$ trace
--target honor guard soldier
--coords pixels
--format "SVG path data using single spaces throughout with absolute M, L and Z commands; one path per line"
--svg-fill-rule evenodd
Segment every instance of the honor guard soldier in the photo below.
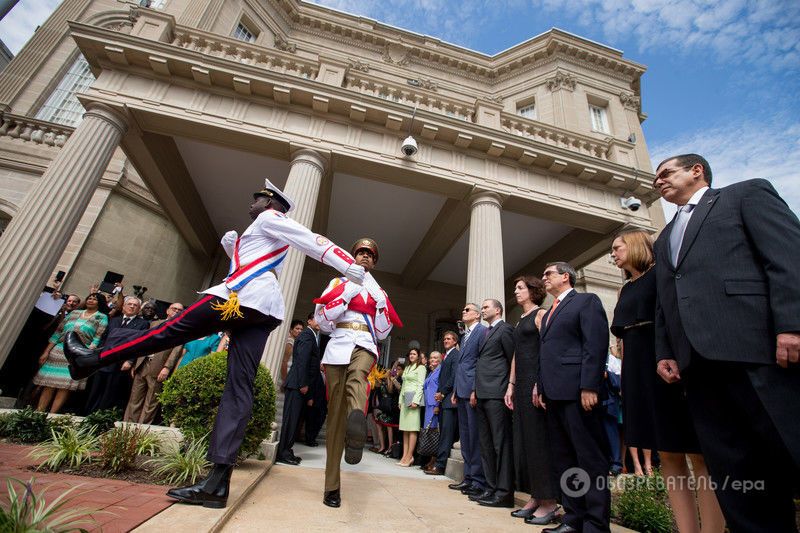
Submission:
M 74 379 L 84 378 L 103 366 L 161 351 L 222 330 L 231 330 L 228 356 L 227 379 L 210 439 L 208 458 L 214 465 L 207 478 L 194 485 L 168 491 L 168 495 L 182 502 L 216 508 L 226 507 L 231 473 L 252 411 L 254 379 L 268 336 L 284 320 L 284 302 L 277 278 L 290 245 L 321 262 L 334 268 L 355 282 L 363 283 L 365 269 L 355 264 L 352 256 L 322 236 L 313 233 L 304 226 L 286 216 L 293 207 L 293 202 L 269 181 L 265 179 L 265 188 L 253 194 L 254 200 L 249 210 L 252 223 L 240 237 L 235 231 L 228 231 L 220 241 L 231 262 L 229 273 L 223 282 L 204 291 L 204 296 L 179 315 L 152 329 L 139 332 L 122 329 L 110 335 L 102 349 L 88 350 L 77 336 L 69 336 L 65 343 L 65 353 L 70 363 L 70 372 Z
M 369 388 L 367 377 L 376 362 L 379 342 L 387 337 L 394 325 L 403 327 L 387 296 L 369 272 L 377 263 L 379 254 L 376 242 L 368 237 L 357 240 L 351 250 L 357 264 L 367 271 L 362 285 L 341 277 L 332 280 L 320 298 L 314 300 L 316 319 L 322 332 L 331 334 L 323 357 L 328 393 L 328 411 L 326 440 L 327 454 L 323 503 L 333 508 L 341 505 L 340 489 L 340 462 L 344 450 L 346 463 L 353 464 L 360 462 L 366 438 L 366 413 Z

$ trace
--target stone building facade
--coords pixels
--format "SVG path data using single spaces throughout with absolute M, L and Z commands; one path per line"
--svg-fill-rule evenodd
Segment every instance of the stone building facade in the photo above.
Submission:
M 359 236 L 374 236 L 381 248 L 377 274 L 407 326 L 392 335 L 389 353 L 402 354 L 412 339 L 431 350 L 440 331 L 453 327 L 465 302 L 494 296 L 513 304 L 511 281 L 521 273 L 540 274 L 546 261 L 566 259 L 581 269 L 580 288 L 600 293 L 610 312 L 622 277 L 606 258 L 612 236 L 626 226 L 657 230 L 665 222 L 651 185 L 653 175 L 643 134 L 640 79 L 646 69 L 611 48 L 553 28 L 493 57 L 370 20 L 295 0 L 152 0 L 149 8 L 124 0 L 65 0 L 0 75 L 0 318 L 0 360 L 4 358 L 42 286 L 59 270 L 66 271 L 65 290 L 82 294 L 107 271 L 124 273 L 126 285 L 148 286 L 147 296 L 190 302 L 195 292 L 226 273 L 227 260 L 217 241 L 227 229 L 245 229 L 251 194 L 267 176 L 297 201 L 294 218 L 346 247 Z M 280 276 L 289 315 L 303 316 L 334 272 L 293 252 Z M 273 333 L 264 357 L 274 372 L 286 331 Z M 416 139 L 420 151 L 408 157 L 399 148 L 409 134 Z M 643 202 L 637 212 L 622 208 L 620 199 L 634 196 Z

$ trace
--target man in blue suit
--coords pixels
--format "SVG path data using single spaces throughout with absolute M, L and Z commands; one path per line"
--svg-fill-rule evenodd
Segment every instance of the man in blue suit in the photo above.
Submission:
M 463 494 L 475 496 L 484 492 L 486 488 L 486 482 L 483 472 L 481 459 L 476 408 L 478 403 L 475 394 L 475 372 L 480 342 L 483 337 L 484 326 L 479 323 L 480 314 L 478 306 L 473 303 L 467 303 L 462 312 L 462 319 L 465 325 L 465 332 L 461 339 L 461 352 L 455 374 L 455 383 L 454 392 L 457 400 L 458 422 L 462 457 L 464 461 L 464 477 L 462 482 L 448 485 L 451 489 L 460 490 Z
M 589 533 L 610 531 L 610 494 L 606 480 L 609 470 L 609 448 L 603 425 L 604 412 L 600 395 L 609 341 L 608 320 L 599 298 L 596 294 L 578 293 L 573 289 L 577 273 L 568 263 L 558 262 L 547 265 L 542 277 L 546 289 L 556 300 L 542 319 L 539 380 L 536 386 L 536 405 L 546 408 L 552 460 L 559 480 L 565 516 L 557 528 L 544 529 L 543 532 L 560 533 L 580 532 Z

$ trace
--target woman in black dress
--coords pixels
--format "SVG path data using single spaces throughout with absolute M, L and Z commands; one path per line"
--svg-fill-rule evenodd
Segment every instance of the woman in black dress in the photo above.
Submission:
M 656 372 L 655 335 L 656 286 L 652 241 L 649 235 L 641 230 L 620 233 L 613 242 L 611 256 L 617 267 L 624 270 L 627 281 L 620 291 L 611 330 L 622 343 L 622 375 L 621 382 L 626 446 L 658 450 L 661 458 L 662 470 L 678 529 L 682 533 L 700 531 L 696 509 L 699 503 L 700 517 L 703 531 L 724 531 L 724 521 L 720 508 L 709 482 L 708 473 L 691 420 L 682 386 L 665 384 Z M 687 462 L 687 453 L 691 460 L 697 487 L 697 502 L 689 484 L 690 472 Z
M 529 492 L 531 497 L 524 507 L 510 513 L 515 517 L 524 518 L 527 523 L 543 525 L 549 523 L 554 519 L 556 510 L 557 485 L 553 479 L 546 428 L 545 410 L 534 407 L 532 400 L 533 387 L 539 376 L 539 333 L 540 321 L 546 310 L 539 307 L 547 295 L 541 278 L 525 275 L 515 280 L 514 294 L 517 302 L 523 309 L 523 313 L 514 331 L 515 353 L 511 368 L 511 376 L 505 398 L 506 405 L 513 410 L 513 447 L 517 490 Z

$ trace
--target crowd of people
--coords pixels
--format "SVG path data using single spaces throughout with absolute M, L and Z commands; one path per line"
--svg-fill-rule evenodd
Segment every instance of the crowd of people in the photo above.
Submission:
M 514 281 L 513 294 L 523 313 L 515 326 L 506 323 L 501 299 L 466 304 L 462 312 L 463 329 L 443 334 L 443 352 L 411 349 L 386 369 L 377 369 L 367 409 L 373 452 L 397 459 L 399 468 L 417 465 L 430 475 L 443 474 L 455 440 L 459 442 L 464 465 L 464 480 L 449 485 L 484 507 L 514 507 L 514 491 L 530 493 L 527 503 L 510 514 L 534 525 L 560 524 L 544 531 L 608 531 L 610 526 L 610 478 L 627 470 L 638 476 L 650 475 L 659 466 L 680 532 L 795 531 L 791 482 L 781 477 L 781 469 L 797 465 L 797 432 L 781 402 L 797 403 L 798 379 L 797 316 L 789 317 L 784 309 L 773 319 L 766 319 L 763 330 L 777 333 L 760 344 L 760 359 L 736 349 L 736 343 L 752 344 L 752 323 L 727 332 L 727 351 L 714 350 L 704 343 L 724 342 L 712 327 L 696 329 L 703 324 L 741 315 L 767 300 L 768 284 L 797 293 L 796 284 L 785 282 L 800 247 L 800 223 L 766 181 L 746 182 L 756 207 L 740 212 L 726 199 L 739 191 L 710 190 L 711 170 L 704 158 L 692 154 L 669 159 L 660 164 L 654 186 L 681 210 L 656 243 L 646 231 L 628 229 L 615 236 L 609 255 L 625 278 L 610 322 L 598 296 L 575 291 L 577 273 L 569 263 L 548 263 L 541 275 L 524 275 Z M 747 240 L 730 243 L 727 252 L 752 269 L 706 286 L 710 267 L 695 257 L 713 252 L 718 224 L 728 232 L 745 231 Z M 728 401 L 761 430 L 750 439 L 727 407 Z M 716 299 L 714 313 L 690 316 L 685 300 L 710 309 L 708 301 Z M 706 392 L 717 371 L 731 382 L 713 385 L 717 398 Z M 680 219 L 685 207 L 696 211 L 691 223 Z M 764 245 L 766 239 L 791 241 L 794 246 Z M 690 291 L 680 280 L 685 276 L 697 279 Z M 703 219 L 714 202 L 720 202 L 714 217 Z M 700 224 L 708 226 L 704 243 L 697 235 Z M 783 304 L 788 299 L 774 294 L 771 304 Z M 542 307 L 548 293 L 554 300 L 549 309 Z M 733 299 L 720 301 L 719 289 Z M 761 444 L 774 456 L 756 451 Z M 431 433 L 439 447 L 430 449 Z
M 64 352 L 64 340 L 71 331 L 77 334 L 87 346 L 98 347 L 109 333 L 118 329 L 145 331 L 159 326 L 184 311 L 184 305 L 177 301 L 168 306 L 163 318 L 158 318 L 154 300 L 144 302 L 136 296 L 124 294 L 122 285 L 118 285 L 113 293 L 103 293 L 94 285 L 85 298 L 72 294 L 64 296 L 56 289 L 49 293 L 54 302 L 63 302 L 54 316 L 46 314 L 35 308 L 0 374 L 4 395 L 17 395 L 16 407 L 34 406 L 37 410 L 52 413 L 60 413 L 66 410 L 84 416 L 100 410 L 115 409 L 122 421 L 149 424 L 160 422 L 160 405 L 157 397 L 164 383 L 176 369 L 213 352 L 227 350 L 228 336 L 226 332 L 215 333 L 170 349 L 104 367 L 87 379 L 72 379 Z
M 504 320 L 503 295 L 463 306 L 463 329 L 444 333 L 441 353 L 413 349 L 386 369 L 373 372 L 380 342 L 402 324 L 387 295 L 370 273 L 379 259 L 377 243 L 367 237 L 356 242 L 349 253 L 285 216 L 293 202 L 267 180 L 249 210 L 254 222 L 242 236 L 228 232 L 221 242 L 232 261 L 231 274 L 187 309 L 177 303 L 170 307 L 172 320 L 152 325 L 135 297 L 123 298 L 108 312 L 104 295 L 92 292 L 83 303 L 71 296 L 64 304 L 61 323 L 48 339 L 33 381 L 40 409 L 60 410 L 71 390 L 84 389 L 87 375 L 102 384 L 129 372 L 135 382 L 143 357 L 161 353 L 154 383 L 162 382 L 184 357 L 198 357 L 189 342 L 199 337 L 202 350 L 213 349 L 215 331 L 232 327 L 227 380 L 207 456 L 215 466 L 200 483 L 167 492 L 182 502 L 218 507 L 226 506 L 231 472 L 252 405 L 253 378 L 268 335 L 284 317 L 276 269 L 291 245 L 343 274 L 329 283 L 304 323 L 292 324 L 291 367 L 286 359 L 284 416 L 277 460 L 293 465 L 301 462 L 291 449 L 304 411 L 306 440 L 328 416 L 324 505 L 341 506 L 340 459 L 352 464 L 360 462 L 370 421 L 375 452 L 396 457 L 398 467 L 420 466 L 429 474 L 442 474 L 456 439 L 464 462 L 464 479 L 449 486 L 482 506 L 513 508 L 515 490 L 531 494 L 527 503 L 510 514 L 537 526 L 561 522 L 546 532 L 610 531 L 609 476 L 622 471 L 627 448 L 635 474 L 648 474 L 659 460 L 677 525 L 682 533 L 700 531 L 795 531 L 792 472 L 800 465 L 800 434 L 794 417 L 800 401 L 800 284 L 795 273 L 800 247 L 800 222 L 766 180 L 751 180 L 714 190 L 709 162 L 694 153 L 668 158 L 657 167 L 654 188 L 680 209 L 655 242 L 644 231 L 626 230 L 615 237 L 609 252 L 626 278 L 610 323 L 598 295 L 575 291 L 577 275 L 571 264 L 553 260 L 540 274 L 517 277 L 512 291 L 523 312 L 515 327 Z M 146 399 L 154 381 L 142 378 L 138 389 Z M 111 368 L 109 377 L 97 377 L 101 368 Z M 554 299 L 548 310 L 542 307 L 548 294 Z M 327 410 L 318 397 L 326 389 Z

